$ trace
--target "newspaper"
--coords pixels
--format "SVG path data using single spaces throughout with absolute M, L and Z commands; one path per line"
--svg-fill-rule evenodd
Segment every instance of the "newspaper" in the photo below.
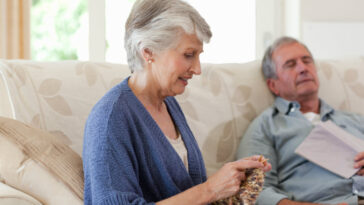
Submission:
M 316 126 L 301 144 L 297 148 L 295 152 L 310 161 L 336 174 L 345 178 L 349 178 L 355 174 L 359 169 L 355 169 L 354 166 L 355 161 L 354 160 L 355 156 L 360 152 L 364 151 L 364 140 L 354 136 L 341 128 L 330 121 L 320 122 Z

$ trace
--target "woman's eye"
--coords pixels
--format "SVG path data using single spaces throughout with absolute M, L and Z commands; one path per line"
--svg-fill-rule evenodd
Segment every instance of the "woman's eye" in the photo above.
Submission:
M 194 54 L 192 53 L 186 53 L 185 55 L 184 53 L 185 57 L 189 58 L 194 56 Z

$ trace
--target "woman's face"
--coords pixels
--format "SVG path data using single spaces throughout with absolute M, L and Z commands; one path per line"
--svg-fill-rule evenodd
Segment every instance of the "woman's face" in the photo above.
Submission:
M 192 78 L 194 74 L 199 75 L 201 71 L 199 56 L 203 51 L 203 43 L 199 40 L 195 34 L 189 34 L 183 33 L 180 38 L 179 41 L 175 47 L 162 52 L 155 56 L 153 56 L 153 62 L 151 67 L 154 78 L 157 82 L 158 89 L 162 97 L 163 96 L 174 96 L 183 93 L 188 83 L 188 80 Z

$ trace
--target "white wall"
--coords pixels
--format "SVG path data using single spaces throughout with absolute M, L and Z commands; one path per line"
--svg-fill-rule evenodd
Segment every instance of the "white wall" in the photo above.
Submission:
M 364 45 L 363 41 L 364 31 L 364 0 L 257 0 L 257 24 L 256 55 L 257 59 L 261 59 L 263 53 L 267 46 L 275 39 L 283 35 L 287 35 L 297 38 L 307 44 L 310 49 L 317 58 L 334 58 L 352 56 L 364 56 Z
M 268 46 L 278 37 L 284 34 L 283 25 L 284 24 L 283 13 L 284 7 L 283 0 L 256 0 L 256 58 L 261 59 L 266 48 Z
M 364 0 L 301 0 L 301 15 L 300 28 L 301 40 L 306 43 L 316 58 L 341 58 L 357 56 L 364 56 L 364 45 L 363 41 L 364 33 Z
M 301 17 L 302 21 L 364 21 L 364 0 L 301 0 Z

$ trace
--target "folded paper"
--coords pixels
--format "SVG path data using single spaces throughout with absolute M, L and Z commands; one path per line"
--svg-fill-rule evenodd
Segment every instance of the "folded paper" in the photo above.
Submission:
M 355 174 L 359 169 L 354 169 L 354 159 L 356 155 L 360 152 L 364 151 L 364 140 L 361 139 L 352 135 L 330 121 L 320 122 L 316 126 L 301 144 L 297 148 L 295 152 L 303 157 L 316 164 L 332 172 L 345 178 L 349 178 Z

